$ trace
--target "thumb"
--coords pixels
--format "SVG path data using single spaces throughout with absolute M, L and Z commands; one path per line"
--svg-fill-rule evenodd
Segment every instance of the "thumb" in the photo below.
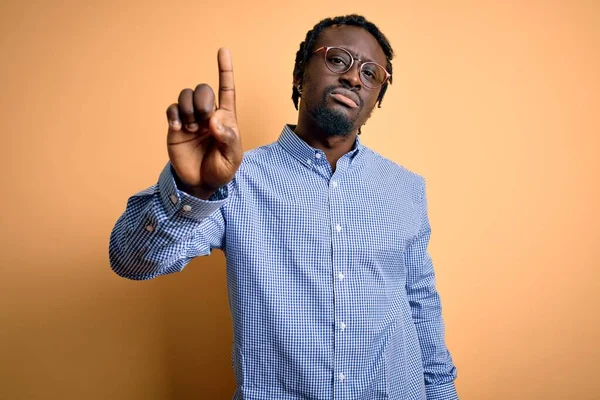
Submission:
M 234 146 L 238 140 L 238 135 L 234 128 L 229 127 L 224 124 L 215 114 L 210 120 L 209 125 L 210 132 L 221 148 L 226 148 Z

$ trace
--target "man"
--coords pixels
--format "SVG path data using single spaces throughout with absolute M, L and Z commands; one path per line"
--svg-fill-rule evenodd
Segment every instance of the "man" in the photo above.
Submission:
M 299 110 L 297 125 L 286 125 L 277 142 L 243 154 L 235 110 L 235 91 L 231 58 L 227 49 L 218 50 L 219 72 L 218 107 L 212 89 L 207 85 L 181 91 L 178 102 L 167 109 L 169 127 L 167 142 L 170 161 L 159 177 L 158 184 L 130 198 L 110 237 L 110 258 L 113 271 L 126 278 L 142 280 L 182 270 L 191 259 L 221 248 L 226 255 L 228 292 L 234 333 L 232 357 L 237 387 L 233 399 L 456 399 L 454 366 L 444 343 L 444 330 L 432 263 L 427 251 L 430 232 L 423 179 L 361 145 L 357 135 L 391 82 L 393 49 L 377 27 L 357 14 L 324 20 L 309 31 L 295 58 L 293 100 Z

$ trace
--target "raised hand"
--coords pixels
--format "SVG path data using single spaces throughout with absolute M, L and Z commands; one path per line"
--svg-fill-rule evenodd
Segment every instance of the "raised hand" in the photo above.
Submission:
M 167 147 L 170 160 L 175 171 L 180 189 L 194 196 L 206 199 L 220 187 L 230 182 L 233 178 L 242 161 L 243 154 L 240 135 L 237 123 L 235 101 L 235 89 L 231 56 L 227 49 L 221 48 L 218 52 L 219 82 L 219 100 L 217 106 L 212 88 L 206 84 L 200 84 L 194 89 L 183 89 L 179 95 L 178 102 L 168 107 L 167 114 L 169 125 L 167 140 Z

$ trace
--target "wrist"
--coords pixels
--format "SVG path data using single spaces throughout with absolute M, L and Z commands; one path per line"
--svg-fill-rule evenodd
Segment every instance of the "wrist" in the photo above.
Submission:
M 176 174 L 174 174 L 176 185 L 178 189 L 194 197 L 204 200 L 208 200 L 219 188 L 212 188 L 205 185 L 201 185 L 195 186 L 188 185 L 182 182 Z
M 202 186 L 190 186 L 182 184 L 180 190 L 196 198 L 204 200 L 208 200 L 219 188 L 216 189 L 201 185 Z

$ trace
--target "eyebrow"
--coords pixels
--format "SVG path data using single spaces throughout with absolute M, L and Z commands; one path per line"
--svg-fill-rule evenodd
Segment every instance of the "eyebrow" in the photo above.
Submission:
M 359 59 L 364 62 L 373 62 L 378 64 L 380 63 L 364 55 L 356 53 L 355 51 L 343 45 L 334 45 L 329 47 L 338 47 L 343 48 L 349 51 L 355 58 Z

